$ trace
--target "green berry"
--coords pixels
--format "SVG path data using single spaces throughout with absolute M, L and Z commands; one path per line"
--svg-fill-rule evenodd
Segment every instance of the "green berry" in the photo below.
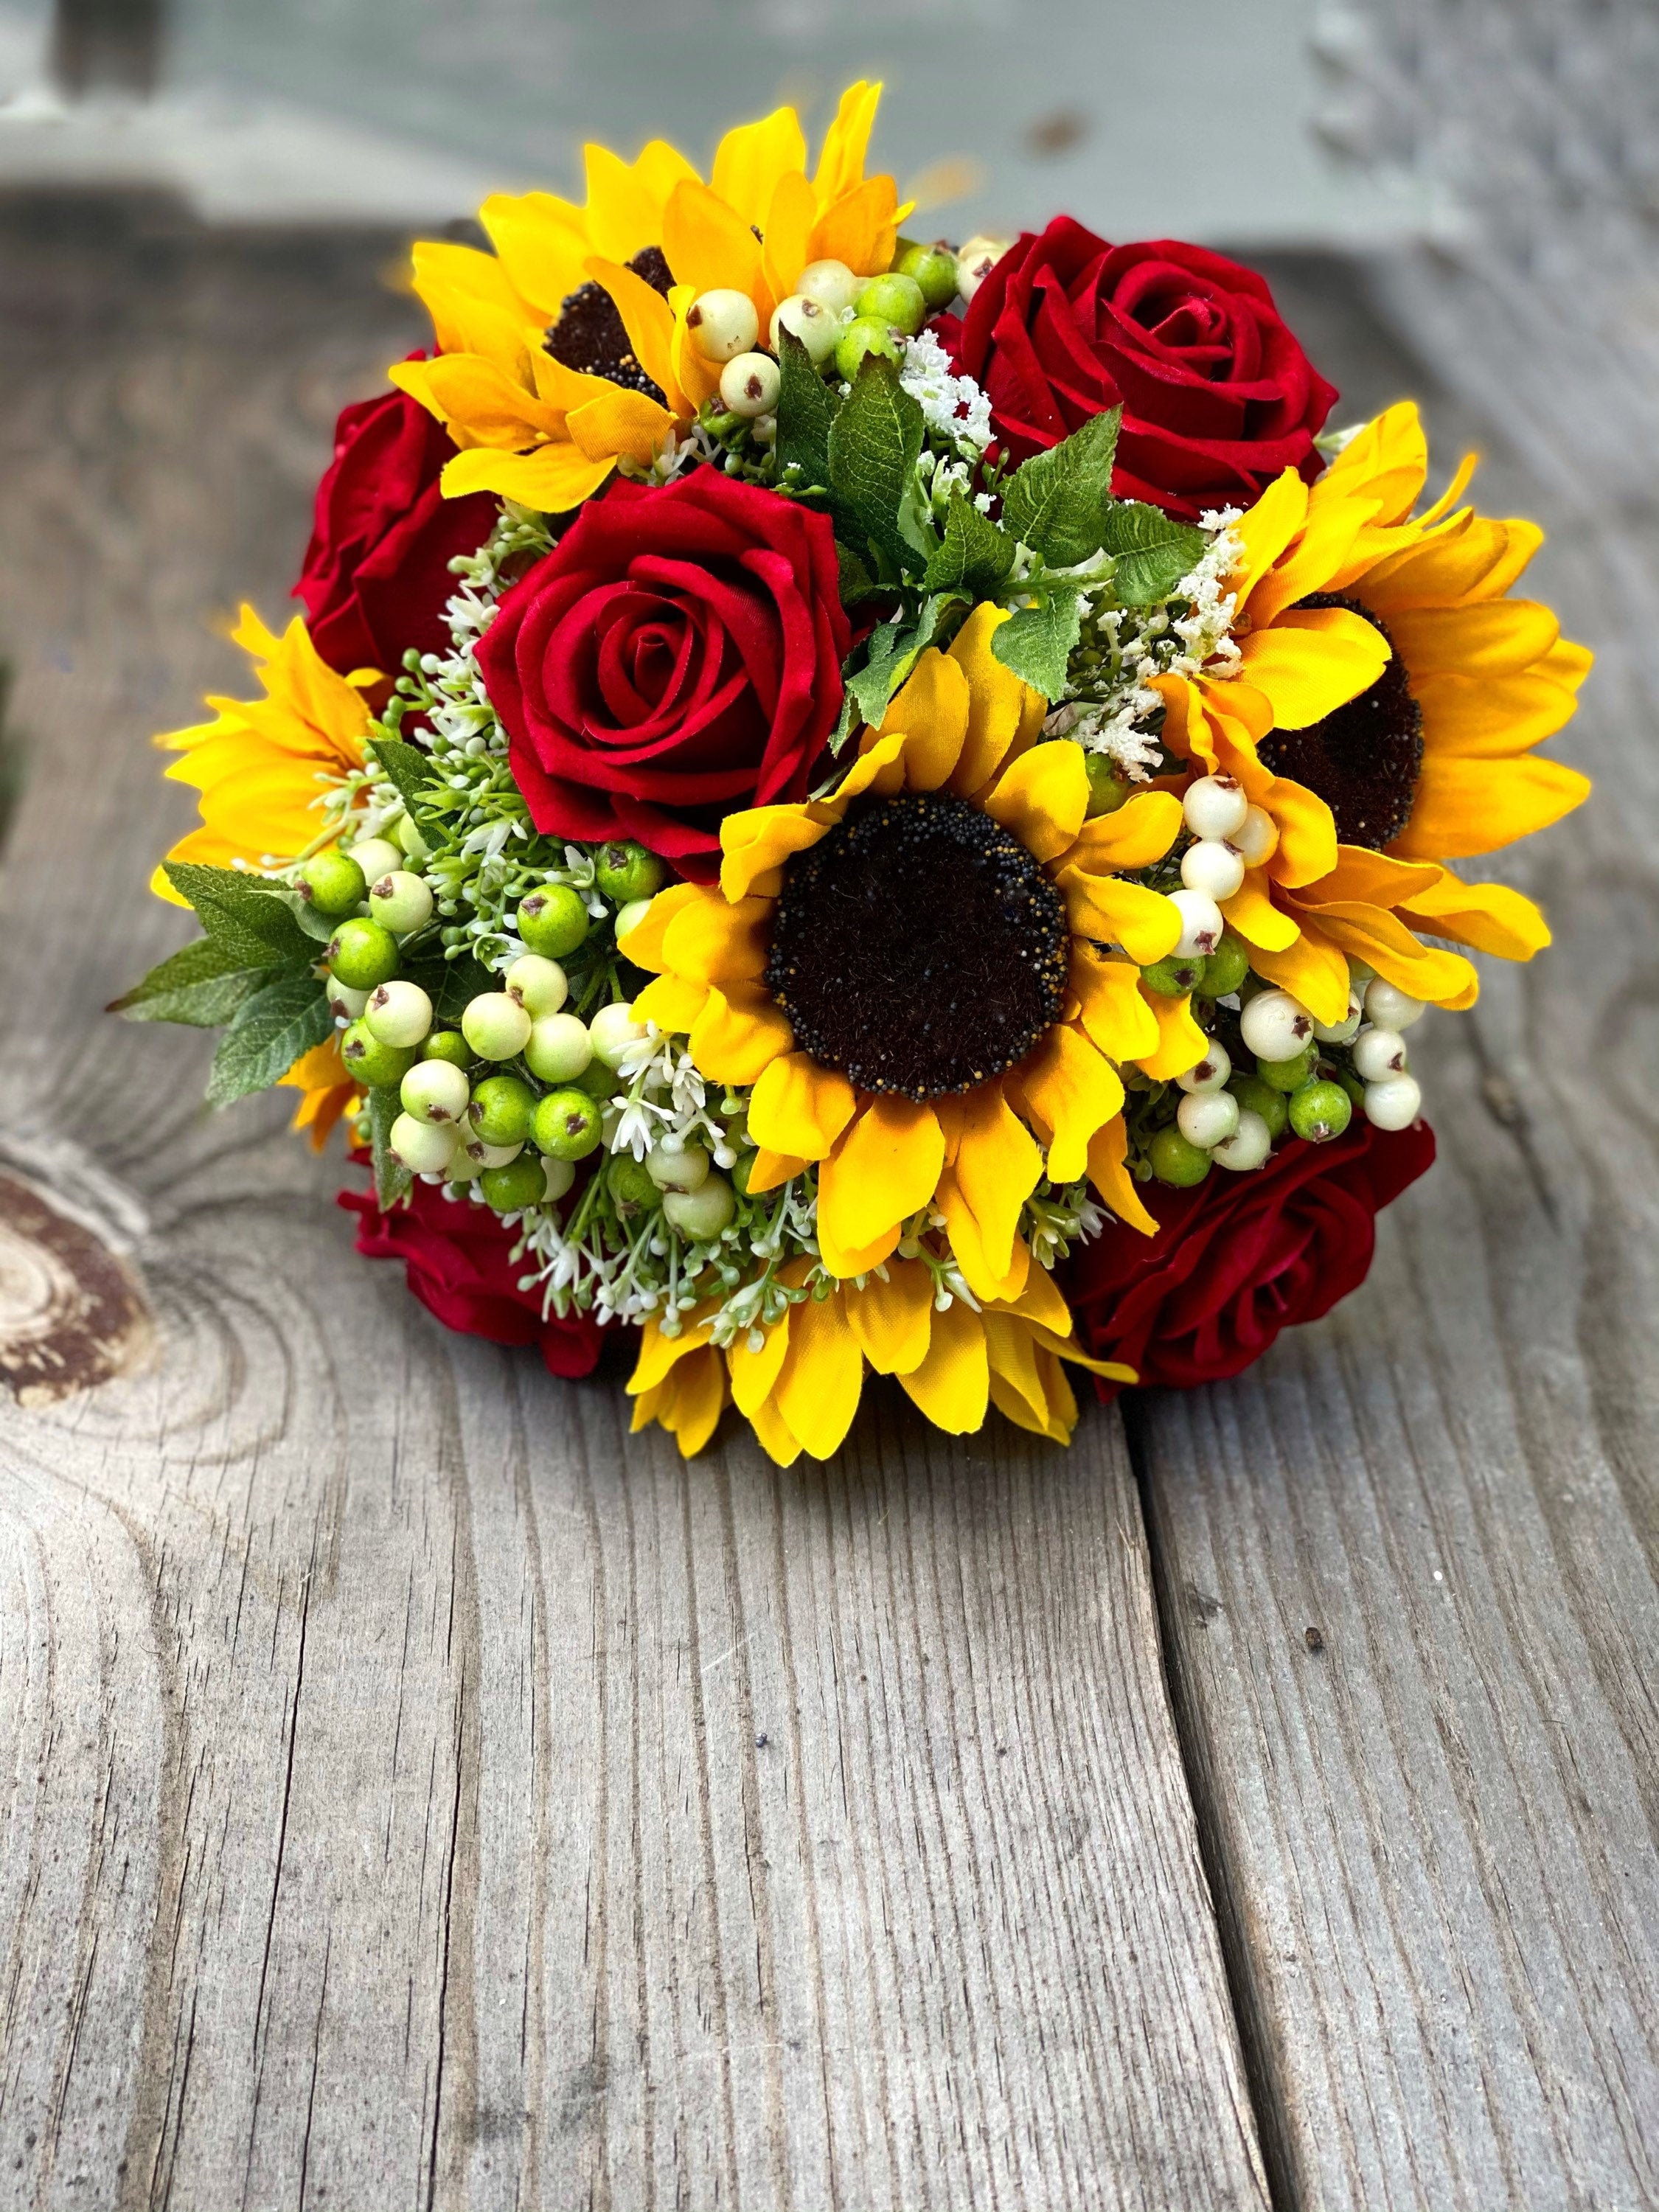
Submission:
M 906 242 L 895 264 L 897 271 L 915 282 L 929 310 L 937 311 L 948 307 L 956 295 L 957 288 L 956 254 L 940 246 Z
M 665 1194 L 662 1202 L 665 1218 L 681 1234 L 702 1243 L 714 1241 L 730 1223 L 736 1211 L 736 1201 L 730 1184 L 721 1176 L 712 1174 L 693 1191 L 672 1190 Z
M 325 957 L 337 980 L 355 989 L 371 990 L 396 974 L 400 961 L 397 939 L 380 921 L 366 917 L 352 917 L 341 921 L 329 943 Z
M 422 878 L 410 871 L 398 869 L 387 872 L 370 886 L 369 902 L 372 917 L 398 937 L 410 934 L 424 927 L 430 919 L 434 904 L 432 892 Z
M 595 860 L 595 880 L 599 890 L 620 906 L 654 895 L 666 879 L 667 869 L 660 859 L 634 840 L 610 842 L 601 848 Z
M 1362 1079 L 1352 1068 L 1338 1063 L 1334 1066 L 1332 1079 L 1340 1086 L 1353 1105 L 1363 1107 L 1366 1085 Z
M 494 1210 L 503 1214 L 514 1213 L 540 1203 L 546 1194 L 542 1160 L 537 1153 L 526 1152 L 507 1164 L 485 1169 L 478 1179 L 481 1194 Z
M 902 356 L 902 339 L 885 320 L 861 314 L 843 329 L 836 344 L 835 357 L 837 372 L 846 381 L 854 381 L 865 357 L 873 355 L 896 362 Z
M 1211 1170 L 1211 1152 L 1190 1142 L 1177 1127 L 1172 1126 L 1157 1132 L 1149 1148 L 1152 1168 L 1158 1180 L 1175 1188 L 1188 1188 L 1201 1182 Z
M 622 1153 L 612 1159 L 607 1170 L 607 1184 L 618 1212 L 624 1219 L 630 1219 L 658 1206 L 660 1194 L 643 1162 L 635 1160 L 629 1153 Z
M 556 1158 L 572 1160 L 582 1158 L 597 1148 L 602 1138 L 602 1115 L 599 1103 L 583 1091 L 569 1087 L 549 1093 L 537 1105 L 532 1123 L 532 1139 L 541 1152 Z
M 422 863 L 430 858 L 430 850 L 412 816 L 406 812 L 398 819 L 395 830 L 395 840 L 408 857 L 417 863 Z
M 1288 1123 L 1288 1103 L 1285 1094 L 1255 1076 L 1236 1076 L 1228 1086 L 1240 1103 L 1241 1110 L 1255 1113 L 1266 1124 L 1272 1139 L 1282 1135 Z
M 876 276 L 862 288 L 854 304 L 855 319 L 871 319 L 911 337 L 921 331 L 928 307 L 921 288 L 914 276 L 896 271 Z
M 580 896 L 568 885 L 553 884 L 529 893 L 519 906 L 516 919 L 517 933 L 531 952 L 559 960 L 574 951 L 587 937 L 591 920 Z
M 1110 756 L 1097 752 L 1085 754 L 1085 771 L 1088 787 L 1087 818 L 1103 817 L 1119 810 L 1129 798 L 1132 787 Z
M 355 1081 L 369 1088 L 398 1086 L 417 1057 L 416 1048 L 382 1043 L 370 1030 L 362 1018 L 349 1024 L 341 1040 L 341 1054 L 346 1067 Z
M 1286 1094 L 1293 1093 L 1311 1079 L 1317 1060 L 1317 1047 L 1310 1043 L 1303 1051 L 1286 1059 L 1276 1060 L 1257 1060 L 1257 1074 L 1262 1081 L 1273 1089 Z
M 520 1144 L 529 1137 L 537 1103 L 536 1095 L 521 1079 L 506 1073 L 484 1078 L 474 1089 L 466 1117 L 477 1136 L 487 1145 L 500 1146 Z
M 616 1073 L 608 1065 L 596 1058 L 591 1058 L 580 1073 L 568 1078 L 568 1086 L 581 1091 L 602 1102 L 610 1101 L 618 1087 L 618 1079 Z
M 1240 939 L 1231 932 L 1226 932 L 1206 959 L 1202 995 L 1213 1000 L 1228 996 L 1238 992 L 1249 971 L 1248 951 Z
M 301 896 L 325 917 L 343 916 L 352 912 L 367 896 L 367 882 L 360 866 L 336 846 L 317 854 L 305 865 L 295 880 Z
M 421 1048 L 420 1057 L 423 1060 L 445 1061 L 464 1070 L 471 1068 L 477 1057 L 459 1031 L 453 1029 L 434 1030 L 426 1039 Z
M 1321 1143 L 1340 1136 L 1349 1125 L 1354 1107 L 1345 1090 L 1335 1081 L 1316 1080 L 1306 1084 L 1290 1097 L 1288 1103 L 1289 1125 L 1296 1135 L 1310 1142 Z
M 711 1167 L 710 1156 L 702 1146 L 696 1145 L 683 1146 L 677 1151 L 670 1152 L 665 1146 L 658 1145 L 650 1148 L 644 1164 L 648 1174 L 659 1190 L 687 1193 L 699 1188 L 708 1180 Z
M 746 1197 L 749 1194 L 750 1179 L 758 1158 L 758 1152 L 748 1151 L 739 1154 L 730 1174 L 732 1182 L 737 1193 Z
M 1172 998 L 1183 996 L 1203 988 L 1206 963 L 1204 956 L 1170 956 L 1140 969 L 1140 979 L 1146 988 L 1158 995 Z

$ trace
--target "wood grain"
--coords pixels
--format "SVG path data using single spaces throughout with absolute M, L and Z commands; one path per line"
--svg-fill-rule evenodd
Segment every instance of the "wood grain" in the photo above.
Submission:
M 0 1072 L 5 1151 L 137 1271 L 161 1347 L 154 1364 L 50 1406 L 0 1407 L 0 2199 L 35 2207 L 416 2206 L 1252 2206 L 1267 2202 L 1191 1808 L 1166 1698 L 1139 1509 L 1115 1418 L 1094 1417 L 1069 1456 L 998 1433 L 951 1443 L 878 1399 L 855 1449 L 831 1468 L 775 1472 L 739 1437 L 687 1470 L 660 1436 L 629 1440 L 615 1380 L 562 1387 L 533 1361 L 440 1331 L 387 1268 L 356 1259 L 328 1170 L 283 1132 L 277 1101 L 204 1116 L 202 1040 L 100 1021 L 97 1010 L 184 930 L 143 889 L 153 852 L 188 816 L 141 740 L 237 673 L 199 618 L 246 590 L 277 612 L 335 406 L 416 336 L 409 307 L 373 284 L 388 241 L 207 240 L 91 211 L 36 210 L 3 227 L 5 618 L 32 769 L 0 892 L 8 1045 Z
M 1427 1018 L 1412 1037 L 1441 1161 L 1383 1221 L 1376 1271 L 1363 1291 L 1226 1389 L 1149 1398 L 1129 1414 L 1150 1512 L 1174 1677 L 1280 2200 L 1308 2207 L 1630 2207 L 1659 2203 L 1659 1762 L 1656 1465 L 1659 1045 L 1653 948 L 1659 897 L 1653 614 L 1659 599 L 1659 536 L 1650 501 L 1616 465 L 1640 441 L 1598 404 L 1575 446 L 1572 395 L 1601 376 L 1594 333 L 1557 337 L 1509 313 L 1470 271 L 1421 263 L 1388 276 L 1390 327 L 1350 272 L 1276 270 L 1284 306 L 1345 387 L 1344 416 L 1422 390 L 1443 471 L 1470 443 L 1488 454 L 1477 489 L 1490 512 L 1533 514 L 1553 530 L 1535 586 L 1601 656 L 1580 719 L 1558 749 L 1601 779 L 1591 806 L 1492 872 L 1542 896 L 1558 931 L 1554 951 L 1528 969 L 1492 974 L 1473 1017 Z M 1401 331 L 1420 331 L 1427 361 L 1402 348 Z

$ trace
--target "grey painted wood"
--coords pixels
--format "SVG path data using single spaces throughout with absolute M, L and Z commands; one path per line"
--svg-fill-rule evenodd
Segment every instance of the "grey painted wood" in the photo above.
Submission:
M 1649 492 L 1618 465 L 1642 445 L 1602 399 L 1574 422 L 1574 394 L 1612 388 L 1601 339 L 1489 295 L 1465 272 L 1423 264 L 1389 279 L 1395 325 L 1419 331 L 1427 360 L 1413 360 L 1339 269 L 1282 279 L 1285 310 L 1318 340 L 1354 411 L 1424 388 L 1443 467 L 1471 442 L 1489 454 L 1477 488 L 1491 511 L 1536 514 L 1554 533 L 1536 582 L 1601 659 L 1562 750 L 1601 779 L 1592 806 L 1495 870 L 1545 899 L 1559 942 L 1529 969 L 1492 974 L 1474 1017 L 1428 1018 L 1413 1037 L 1441 1161 L 1383 1221 L 1376 1271 L 1362 1293 L 1227 1389 L 1149 1400 L 1130 1417 L 1148 1499 L 1177 1695 L 1282 2199 L 1307 2207 L 1629 2207 L 1659 2203 L 1659 1918 L 1656 1414 L 1659 1162 L 1655 1159 L 1656 687 L 1653 657 L 1659 545 Z
M 1194 1825 L 1166 1699 L 1139 1510 L 1115 1418 L 1092 1417 L 1069 1457 L 1000 1435 L 951 1444 L 883 1401 L 842 1462 L 779 1474 L 739 1439 L 686 1472 L 662 1438 L 628 1441 L 616 1382 L 559 1387 L 531 1358 L 447 1336 L 407 1298 L 395 1271 L 356 1261 L 325 1169 L 283 1133 L 275 1102 L 204 1118 L 200 1041 L 97 1020 L 100 1006 L 184 932 L 143 890 L 151 853 L 187 811 L 141 742 L 235 667 L 200 619 L 246 590 L 276 611 L 336 404 L 413 336 L 413 316 L 372 281 L 386 245 L 150 238 L 100 210 L 13 220 L 3 234 L 5 629 L 32 769 L 0 888 L 5 1018 L 0 1127 L 10 1166 L 72 1220 L 52 1231 L 14 1205 L 0 1254 L 0 1328 L 52 1340 L 67 1297 L 80 1328 L 63 1389 L 0 1401 L 0 2202 L 33 2206 L 1261 2206 L 1267 2201 Z M 107 1255 L 92 1324 L 74 1298 L 91 1241 Z

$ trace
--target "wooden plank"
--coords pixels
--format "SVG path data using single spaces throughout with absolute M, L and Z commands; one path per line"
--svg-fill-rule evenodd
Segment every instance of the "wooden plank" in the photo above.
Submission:
M 32 1332 L 32 1403 L 0 1405 L 0 2195 L 33 2206 L 423 2205 L 1261 2206 L 1267 2200 L 1194 1826 L 1166 1700 L 1139 1511 L 1115 1419 L 1093 1418 L 1073 1454 L 1030 1450 L 1010 1431 L 949 1443 L 884 1401 L 839 1463 L 777 1474 L 740 1437 L 688 1471 L 660 1436 L 628 1440 L 617 1381 L 561 1387 L 533 1361 L 441 1332 L 386 1267 L 357 1261 L 326 1169 L 285 1134 L 274 1102 L 205 1118 L 201 1041 L 97 1020 L 97 1009 L 182 929 L 143 890 L 151 854 L 186 812 L 140 739 L 234 674 L 198 619 L 244 589 L 276 611 L 335 405 L 413 337 L 412 316 L 370 281 L 386 244 L 225 243 L 125 234 L 105 210 L 81 229 L 11 227 L 0 342 L 10 353 L 0 501 L 19 720 L 33 763 L 2 885 L 8 1048 L 0 1064 L 0 1131 L 13 1168 L 82 1219 L 48 1236 L 15 1210 L 0 1256 L 0 1330 Z M 43 1357 L 69 1298 L 81 1346 L 58 1395 Z M 117 1256 L 83 1297 L 84 1235 Z
M 1404 313 L 1452 336 L 1444 378 L 1409 359 L 1339 269 L 1274 271 L 1292 321 L 1316 332 L 1354 412 L 1425 386 L 1441 466 L 1472 441 L 1489 451 L 1477 488 L 1490 510 L 1535 514 L 1555 531 L 1536 585 L 1601 656 L 1580 720 L 1559 749 L 1602 779 L 1591 807 L 1496 870 L 1545 899 L 1559 941 L 1533 968 L 1492 975 L 1474 1017 L 1428 1018 L 1413 1037 L 1441 1161 L 1383 1221 L 1376 1271 L 1364 1291 L 1233 1386 L 1139 1406 L 1130 1431 L 1144 1471 L 1174 1675 L 1257 2080 L 1268 2087 L 1263 2129 L 1282 2200 L 1310 2207 L 1624 2206 L 1659 2202 L 1659 1743 L 1651 1691 L 1659 1660 L 1653 1238 L 1659 1183 L 1651 1139 L 1656 689 L 1650 645 L 1659 578 L 1654 519 L 1573 461 L 1574 346 L 1551 358 L 1465 275 L 1395 282 Z M 1492 393 L 1505 393 L 1519 436 L 1493 431 Z M 1601 408 L 1586 438 L 1619 441 Z

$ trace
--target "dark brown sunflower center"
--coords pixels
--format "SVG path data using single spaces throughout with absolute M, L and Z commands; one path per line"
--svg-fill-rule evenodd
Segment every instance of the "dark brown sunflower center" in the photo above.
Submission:
M 1407 672 L 1396 650 L 1376 681 L 1361 695 L 1305 730 L 1274 732 L 1259 745 L 1261 758 L 1273 772 L 1306 785 L 1330 805 L 1340 842 L 1381 850 L 1401 835 L 1409 820 L 1423 761 L 1422 714 L 1409 689 Z M 1358 600 L 1340 594 L 1315 593 L 1296 603 L 1304 609 L 1339 607 L 1359 613 L 1394 644 L 1383 623 Z
M 861 803 L 818 844 L 790 861 L 777 908 L 766 983 L 793 1027 L 798 1045 L 868 1091 L 896 1092 L 917 1101 L 969 1089 L 1017 1063 L 1060 1015 L 1068 968 L 1068 934 L 1061 898 L 1024 846 L 1000 825 L 960 798 L 933 793 Z
M 665 394 L 638 362 L 620 313 L 611 296 L 597 282 L 588 281 L 564 299 L 558 317 L 546 333 L 545 349 L 563 365 L 662 401 Z M 634 256 L 626 265 L 665 296 L 674 281 L 661 248 L 652 245 Z

